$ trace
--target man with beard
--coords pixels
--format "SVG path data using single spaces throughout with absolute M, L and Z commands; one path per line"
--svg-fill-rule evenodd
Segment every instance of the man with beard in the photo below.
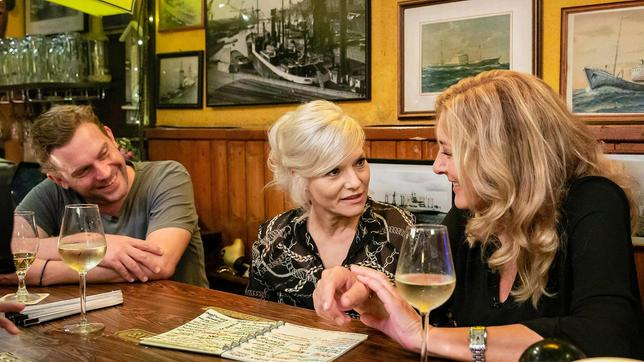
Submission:
M 175 161 L 141 162 L 126 162 L 110 129 L 102 124 L 89 106 L 66 105 L 54 107 L 39 116 L 32 128 L 32 144 L 42 170 L 48 178 L 32 189 L 16 209 L 34 211 L 42 240 L 36 260 L 29 270 L 26 280 L 31 285 L 47 285 L 78 282 L 78 274 L 63 263 L 57 251 L 57 240 L 65 205 L 83 203 L 97 204 L 101 213 L 107 241 L 107 252 L 102 262 L 87 274 L 88 282 L 128 282 L 162 279 L 171 279 L 200 286 L 208 286 L 205 274 L 203 248 L 200 236 L 191 180 L 185 168 Z M 7 274 L 0 281 L 15 282 L 15 277 Z

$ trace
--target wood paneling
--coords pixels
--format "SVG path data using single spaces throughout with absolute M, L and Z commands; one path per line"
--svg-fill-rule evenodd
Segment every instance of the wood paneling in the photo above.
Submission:
M 295 206 L 281 190 L 263 187 L 272 179 L 272 174 L 266 164 L 269 152 L 265 130 L 231 129 L 173 129 L 155 128 L 147 131 L 150 160 L 174 159 L 182 163 L 190 172 L 194 185 L 196 205 L 201 224 L 205 229 L 221 231 L 224 244 L 230 243 L 234 238 L 242 238 L 246 245 L 247 255 L 256 237 L 258 227 L 264 220 Z M 366 138 L 365 149 L 366 157 L 396 159 L 435 159 L 438 149 L 434 127 L 416 127 L 365 127 Z M 644 153 L 644 126 L 635 125 L 613 126 L 590 126 L 594 134 L 604 142 L 603 147 L 607 152 Z

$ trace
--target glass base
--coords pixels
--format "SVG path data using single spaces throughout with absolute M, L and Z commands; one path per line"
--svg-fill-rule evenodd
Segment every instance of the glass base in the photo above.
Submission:
M 39 294 L 35 294 L 31 293 L 24 295 L 20 295 L 13 293 L 15 294 L 8 294 L 3 300 L 3 301 L 8 302 L 23 303 L 24 304 L 28 303 L 32 303 L 36 301 L 40 298 Z
M 104 325 L 101 323 L 89 323 L 83 324 L 77 323 L 79 324 L 65 325 L 64 328 L 64 332 L 71 334 L 89 334 L 99 332 L 104 329 Z

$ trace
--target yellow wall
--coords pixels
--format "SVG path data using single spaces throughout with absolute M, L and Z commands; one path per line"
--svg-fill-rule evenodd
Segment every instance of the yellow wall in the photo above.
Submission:
M 397 124 L 397 56 L 398 38 L 396 33 L 398 8 L 396 1 L 388 0 L 371 0 L 371 60 L 372 70 L 371 101 L 342 102 L 341 106 L 351 115 L 364 124 Z M 286 111 L 294 108 L 293 104 L 276 106 L 216 107 L 206 107 L 206 95 L 204 87 L 204 110 L 157 110 L 157 125 L 206 126 L 223 126 L 262 127 L 272 123 Z M 205 30 L 193 30 L 178 32 L 157 34 L 157 53 L 180 51 L 200 50 L 205 48 Z
M 410 124 L 425 123 L 421 121 L 397 121 L 398 85 L 397 66 L 398 50 L 398 10 L 397 1 L 387 0 L 371 0 L 371 62 L 372 70 L 371 101 L 344 102 L 340 104 L 347 112 L 366 125 L 377 124 Z M 205 107 L 205 92 L 204 88 L 204 110 L 157 110 L 157 126 L 226 126 L 263 127 L 271 123 L 286 111 L 292 109 L 295 105 L 231 107 Z M 591 4 L 616 2 L 620 0 L 543 0 L 543 79 L 555 89 L 559 90 L 561 8 Z M 156 53 L 199 50 L 205 49 L 205 30 L 193 30 L 163 33 L 157 33 L 156 46 Z M 10 12 L 7 36 L 24 36 L 24 0 L 19 0 L 15 9 Z
M 24 24 L 24 6 L 25 0 L 17 0 L 15 8 L 11 11 L 9 13 L 8 23 L 7 28 L 6 37 L 23 37 L 25 33 Z

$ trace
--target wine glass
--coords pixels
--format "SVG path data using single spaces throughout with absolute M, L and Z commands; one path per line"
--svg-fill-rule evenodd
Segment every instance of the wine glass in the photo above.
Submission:
M 451 253 L 447 229 L 444 225 L 422 224 L 415 224 L 407 227 L 397 266 L 395 278 L 398 290 L 403 297 L 421 313 L 421 361 L 427 361 L 427 337 L 429 312 L 442 304 L 449 299 L 454 289 L 456 280 Z
M 24 279 L 28 270 L 35 259 L 39 245 L 39 239 L 35 219 L 35 215 L 33 211 L 14 211 L 13 232 L 11 242 L 11 251 L 18 279 L 18 288 L 17 292 L 6 297 L 4 301 L 8 301 L 28 304 L 36 302 L 39 298 L 39 294 L 29 294 L 26 288 Z
M 80 279 L 80 290 L 81 314 L 79 323 L 65 326 L 65 332 L 75 334 L 88 334 L 103 330 L 104 325 L 100 323 L 88 323 L 86 317 L 86 275 L 88 271 L 100 263 L 106 252 L 106 241 L 99 211 L 98 206 L 94 204 L 72 204 L 65 206 L 65 209 L 58 241 L 58 250 L 64 262 L 79 273 Z

